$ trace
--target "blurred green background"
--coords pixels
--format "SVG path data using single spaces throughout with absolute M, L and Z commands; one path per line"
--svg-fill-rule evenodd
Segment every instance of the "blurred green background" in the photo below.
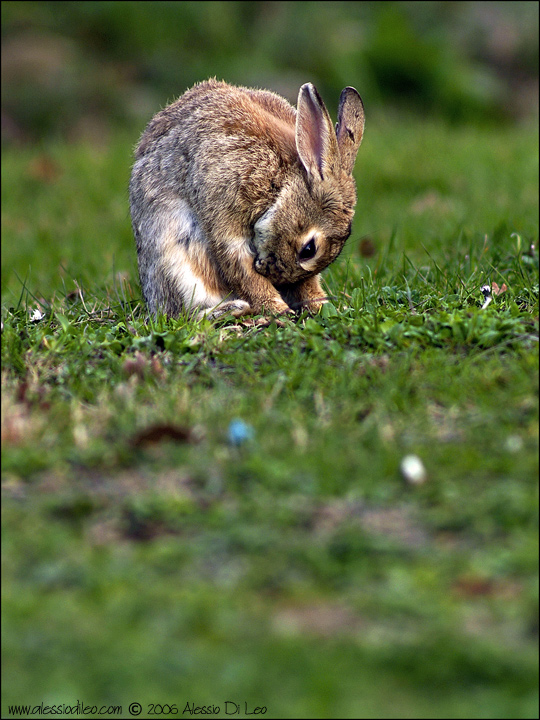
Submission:
M 108 132 L 116 126 L 141 128 L 156 111 L 196 82 L 213 75 L 233 83 L 271 88 L 294 102 L 300 85 L 309 80 L 316 84 L 334 116 L 339 92 L 346 84 L 358 88 L 371 117 L 377 108 L 443 116 L 453 122 L 495 122 L 520 120 L 538 112 L 538 2 L 157 2 L 2 2 L 2 143 L 33 141 L 54 135 L 63 139 L 106 142 Z

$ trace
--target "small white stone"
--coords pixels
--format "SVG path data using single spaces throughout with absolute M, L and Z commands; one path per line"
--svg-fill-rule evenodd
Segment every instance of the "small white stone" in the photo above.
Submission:
M 410 454 L 404 457 L 401 463 L 400 468 L 403 477 L 409 484 L 416 485 L 423 484 L 427 478 L 427 474 L 424 465 L 418 456 Z

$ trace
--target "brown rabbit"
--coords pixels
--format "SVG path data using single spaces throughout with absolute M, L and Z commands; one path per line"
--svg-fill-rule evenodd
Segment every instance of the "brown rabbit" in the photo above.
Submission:
M 296 110 L 280 96 L 267 91 L 236 87 L 211 79 L 195 86 L 151 119 L 137 147 L 130 185 L 130 208 L 137 248 L 142 291 L 150 311 L 176 316 L 184 311 L 217 317 L 226 311 L 238 316 L 247 313 L 281 313 L 304 308 L 316 311 L 325 300 L 318 274 L 337 257 L 350 233 L 356 195 L 352 171 L 364 129 L 364 112 L 361 98 L 351 86 L 341 92 L 336 130 L 315 87 L 310 82 L 301 86 Z

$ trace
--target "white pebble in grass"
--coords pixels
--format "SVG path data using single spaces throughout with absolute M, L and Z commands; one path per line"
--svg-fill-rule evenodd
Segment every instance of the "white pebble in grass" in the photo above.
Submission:
M 427 478 L 427 474 L 424 465 L 418 456 L 410 454 L 404 457 L 400 466 L 401 473 L 406 482 L 412 485 L 419 485 L 424 483 Z

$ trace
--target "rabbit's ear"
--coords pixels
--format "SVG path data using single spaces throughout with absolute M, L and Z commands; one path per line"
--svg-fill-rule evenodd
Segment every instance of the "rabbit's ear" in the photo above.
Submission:
M 296 124 L 296 145 L 298 154 L 309 176 L 318 179 L 322 179 L 328 175 L 336 172 L 340 162 L 337 140 L 331 120 L 324 104 L 315 87 L 310 83 L 306 83 L 300 89 L 298 98 Z
M 347 173 L 351 174 L 354 167 L 357 153 L 363 136 L 365 119 L 363 103 L 359 94 L 353 87 L 346 87 L 341 93 L 338 111 L 338 120 L 336 126 L 336 133 L 342 165 L 342 169 Z

